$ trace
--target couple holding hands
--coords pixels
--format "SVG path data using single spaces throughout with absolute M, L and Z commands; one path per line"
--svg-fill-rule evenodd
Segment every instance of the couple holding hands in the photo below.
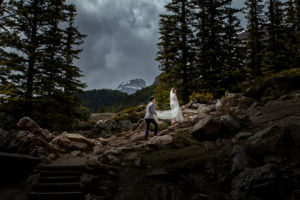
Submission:
M 172 88 L 170 92 L 170 104 L 171 110 L 161 111 L 155 111 L 155 107 L 154 102 L 155 104 L 155 99 L 153 96 L 149 98 L 150 101 L 148 105 L 146 107 L 146 114 L 144 118 L 145 118 L 146 123 L 146 127 L 145 136 L 144 136 L 147 141 L 148 137 L 148 134 L 151 122 L 152 123 L 153 123 L 155 127 L 154 131 L 154 135 L 157 135 L 158 127 L 158 125 L 156 121 L 155 120 L 155 115 L 160 119 L 165 119 L 172 120 L 172 123 L 185 121 L 182 115 L 182 112 L 179 106 L 178 100 L 176 95 L 176 91 L 177 92 L 175 88 Z

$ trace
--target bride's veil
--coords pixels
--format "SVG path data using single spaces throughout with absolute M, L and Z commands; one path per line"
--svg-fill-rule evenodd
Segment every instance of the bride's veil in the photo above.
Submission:
M 174 115 L 174 110 L 167 110 L 165 111 L 157 111 L 157 117 L 161 119 L 172 119 Z M 173 104 L 171 103 L 175 100 L 173 100 L 173 96 L 176 94 L 173 93 L 173 89 L 175 88 L 172 88 L 170 92 L 170 104 Z
M 173 93 L 174 88 L 172 88 L 170 92 L 170 105 L 171 105 L 173 101 L 174 91 Z

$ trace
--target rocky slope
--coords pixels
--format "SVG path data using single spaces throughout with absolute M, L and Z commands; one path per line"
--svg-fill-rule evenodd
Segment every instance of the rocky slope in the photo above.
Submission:
M 148 141 L 143 140 L 144 124 L 141 120 L 132 130 L 114 134 L 109 137 L 87 138 L 75 133 L 66 133 L 56 136 L 36 125 L 32 120 L 25 118 L 20 121 L 18 126 L 20 130 L 8 132 L 1 130 L 0 151 L 27 154 L 41 158 L 42 162 L 51 162 L 58 157 L 80 157 L 86 160 L 85 168 L 81 187 L 85 194 L 85 199 L 90 200 L 110 199 L 123 200 L 141 199 L 150 200 L 236 200 L 244 199 L 259 200 L 268 200 L 284 199 L 295 200 L 300 198 L 300 89 L 296 88 L 293 81 L 285 79 L 282 85 L 278 84 L 280 93 L 266 93 L 267 89 L 264 84 L 250 89 L 244 94 L 229 94 L 216 104 L 206 105 L 191 102 L 181 107 L 186 119 L 183 123 L 171 125 L 159 132 L 158 136 L 151 136 Z M 270 85 L 275 85 L 271 80 Z
M 121 91 L 130 95 L 131 94 L 135 93 L 137 91 L 142 89 L 146 87 L 146 84 L 144 80 L 142 79 L 134 79 L 126 82 L 122 82 L 117 88 L 117 90 Z

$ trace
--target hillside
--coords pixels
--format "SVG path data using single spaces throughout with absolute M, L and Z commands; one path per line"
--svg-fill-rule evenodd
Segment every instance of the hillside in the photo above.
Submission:
M 121 92 L 117 90 L 107 90 L 109 89 L 93 90 L 85 91 L 84 93 L 80 94 L 79 95 L 80 98 L 82 102 L 83 106 L 87 107 L 92 112 L 115 112 L 134 106 L 147 102 L 149 97 L 154 93 L 155 86 L 149 86 L 147 87 L 142 89 L 138 91 L 133 94 L 129 95 L 125 93 Z
M 145 127 L 141 121 L 137 122 L 134 127 L 109 135 L 92 138 L 83 136 L 77 133 L 65 133 L 56 135 L 40 127 L 29 118 L 23 118 L 17 125 L 18 129 L 7 132 L 0 129 L 0 150 L 5 152 L 26 154 L 31 156 L 8 154 L 2 155 L 1 160 L 4 156 L 18 161 L 18 165 L 22 165 L 22 170 L 13 171 L 12 168 L 17 166 L 12 162 L 7 162 L 6 168 L 2 170 L 5 180 L 22 179 L 14 173 L 27 174 L 32 174 L 28 180 L 33 187 L 23 184 L 17 186 L 20 195 L 28 193 L 33 197 L 39 195 L 49 199 L 50 195 L 56 194 L 56 190 L 64 190 L 72 184 L 77 186 L 73 188 L 78 199 L 103 200 L 109 199 L 122 200 L 142 199 L 157 200 L 236 200 L 246 199 L 261 200 L 294 200 L 299 199 L 300 181 L 300 156 L 300 136 L 300 96 L 299 85 L 293 84 L 299 80 L 299 74 L 294 74 L 281 73 L 253 86 L 244 93 L 235 94 L 229 93 L 220 100 L 222 104 L 201 104 L 193 101 L 181 107 L 186 120 L 182 123 L 170 125 L 160 121 L 159 133 L 157 137 L 151 133 L 148 141 L 143 139 Z M 56 169 L 65 169 L 63 173 L 76 173 L 80 168 L 83 172 L 81 176 L 80 183 L 60 184 L 63 188 L 43 187 L 46 173 L 58 174 Z M 108 121 L 100 121 L 89 131 L 93 133 L 106 131 L 105 123 L 114 129 L 127 122 L 128 113 Z M 7 190 L 0 190 L 0 198 L 15 199 L 7 194 Z M 70 162 L 80 165 L 72 172 L 65 170 L 70 168 Z M 128 112 L 136 112 L 136 116 L 143 111 L 139 109 L 129 109 Z M 38 158 L 44 163 L 36 167 Z M 7 188 L 14 189 L 15 184 Z M 31 169 L 35 168 L 33 175 Z M 62 195 L 68 195 L 62 191 Z

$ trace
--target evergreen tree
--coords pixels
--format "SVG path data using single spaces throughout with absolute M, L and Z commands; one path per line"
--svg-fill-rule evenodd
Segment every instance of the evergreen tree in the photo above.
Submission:
M 283 9 L 284 4 L 279 0 L 268 0 L 268 10 L 266 16 L 268 17 L 267 32 L 268 33 L 266 43 L 266 48 L 263 59 L 263 68 L 262 70 L 266 73 L 273 73 L 287 68 L 289 64 L 286 62 L 288 56 L 285 41 L 284 12 L 284 7 Z
M 230 87 L 230 85 L 234 85 L 234 81 L 232 79 L 235 73 L 241 70 L 242 60 L 242 53 L 240 40 L 236 37 L 240 28 L 239 21 L 235 15 L 238 11 L 238 10 L 231 8 L 232 1 L 211 0 L 202 0 L 200 1 L 195 1 L 196 8 L 197 10 L 195 15 L 196 19 L 195 28 L 197 36 L 196 44 L 197 50 L 197 68 L 195 74 L 197 74 L 196 80 L 201 91 L 209 91 L 218 96 L 223 95 L 226 89 L 225 87 Z
M 64 79 L 63 85 L 64 91 L 66 95 L 74 95 L 81 91 L 80 89 L 84 88 L 86 86 L 78 79 L 82 77 L 82 75 L 79 67 L 75 66 L 73 63 L 74 59 L 79 59 L 78 54 L 83 50 L 80 48 L 76 48 L 78 47 L 83 43 L 83 39 L 87 36 L 82 34 L 78 31 L 78 28 L 74 27 L 74 22 L 76 14 L 76 7 L 73 5 L 69 5 L 68 4 L 67 9 L 66 17 L 68 25 L 64 32 L 64 39 L 63 44 L 64 48 L 63 49 L 62 56 L 64 60 L 63 71 L 63 81 Z
M 297 51 L 295 45 L 296 43 L 297 45 L 296 30 L 296 25 L 297 21 L 296 14 L 295 0 L 287 0 L 285 6 L 286 7 L 285 12 L 285 25 L 286 23 L 285 30 L 285 43 L 287 51 L 288 59 L 287 57 L 286 61 L 290 67 L 292 68 L 294 67 L 299 67 L 299 65 L 297 66 Z
M 265 25 L 264 20 L 264 15 L 263 8 L 264 10 L 263 0 L 249 0 L 245 2 L 245 4 L 247 13 L 246 18 L 248 22 L 247 23 L 247 31 L 248 35 L 247 48 L 247 66 L 250 72 L 252 78 L 254 78 L 262 75 L 261 71 L 262 63 L 262 58 L 264 50 L 264 37 L 265 39 L 264 29 Z
M 172 0 L 172 2 L 166 5 L 167 14 L 161 15 L 160 26 L 160 43 L 158 43 L 159 49 L 157 60 L 160 62 L 160 70 L 162 71 L 162 75 L 160 76 L 159 81 L 164 87 L 158 89 L 157 93 L 164 91 L 168 91 L 173 87 L 178 88 L 180 94 L 179 98 L 186 102 L 188 99 L 189 93 L 191 88 L 189 84 L 192 66 L 194 62 L 193 59 L 194 55 L 192 42 L 193 40 L 193 34 L 191 29 L 192 9 L 192 5 L 190 0 Z M 159 98 L 159 102 L 164 100 Z
M 295 28 L 296 26 L 295 38 L 296 38 L 294 47 L 293 49 L 296 55 L 295 58 L 295 67 L 297 67 L 297 69 L 300 65 L 300 0 L 295 0 L 296 19 L 296 24 Z
M 47 27 L 45 27 L 43 38 L 43 42 L 44 48 L 41 63 L 38 70 L 39 74 L 37 87 L 39 88 L 37 92 L 39 96 L 46 96 L 51 97 L 56 91 L 60 89 L 59 81 L 61 76 L 62 67 L 62 59 L 61 59 L 63 44 L 62 45 L 63 37 L 63 30 L 59 27 L 60 23 L 64 21 L 64 1 L 60 0 L 51 1 L 51 4 L 48 4 L 47 13 L 47 18 L 48 22 Z
M 47 24 L 47 1 L 33 0 L 26 1 L 12 0 L 10 3 L 10 7 L 13 13 L 10 17 L 8 26 L 12 30 L 12 34 L 16 37 L 14 41 L 10 42 L 9 46 L 18 55 L 18 59 L 21 60 L 19 68 L 15 69 L 17 75 L 14 79 L 15 84 L 22 95 L 20 100 L 24 102 L 24 110 L 23 110 L 26 115 L 32 116 L 33 104 L 33 97 L 37 89 L 38 89 L 36 84 L 37 82 L 39 63 L 43 55 L 43 38 L 45 25 Z
M 81 76 L 79 68 L 73 65 L 73 61 L 82 50 L 77 48 L 82 42 L 83 37 L 73 25 L 76 12 L 74 5 L 67 4 L 65 0 L 30 0 L 26 1 L 18 0 L 11 0 L 8 4 L 5 23 L 2 23 L 5 31 L 0 31 L 0 45 L 2 58 L 0 63 L 1 69 L 7 69 L 1 71 L 1 82 L 7 82 L 6 87 L 0 88 L 1 96 L 7 98 L 11 96 L 16 101 L 7 100 L 5 105 L 1 103 L 1 112 L 14 114 L 13 118 L 16 120 L 25 115 L 30 116 L 42 126 L 52 129 L 58 129 L 71 127 L 75 120 L 83 116 L 80 107 L 80 102 L 78 98 L 75 94 L 85 86 L 79 79 Z
M 244 50 L 245 52 L 244 44 L 239 37 L 239 33 L 243 30 L 240 24 L 240 20 L 237 18 L 237 14 L 242 11 L 232 7 L 232 0 L 228 0 L 226 5 L 225 3 L 224 14 L 224 33 L 222 38 L 223 42 L 222 47 L 222 56 L 223 65 L 221 75 L 220 87 L 222 87 L 226 90 L 233 91 L 237 91 L 241 85 L 239 83 L 245 80 L 245 71 L 244 67 L 245 55 Z

